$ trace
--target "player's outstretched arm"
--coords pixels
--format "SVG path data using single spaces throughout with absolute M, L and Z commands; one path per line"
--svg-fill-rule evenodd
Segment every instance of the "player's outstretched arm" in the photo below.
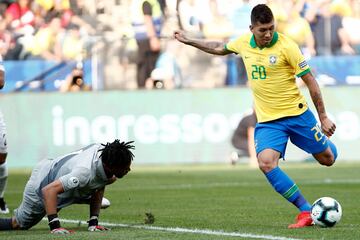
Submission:
M 190 38 L 186 35 L 184 31 L 179 30 L 174 32 L 174 38 L 180 42 L 184 43 L 184 44 L 192 46 L 201 50 L 208 53 L 216 55 L 226 55 L 231 53 L 233 53 L 225 48 L 225 43 L 216 41 L 209 41 L 198 39 Z
M 94 232 L 95 231 L 104 231 L 111 230 L 107 228 L 99 225 L 98 223 L 98 219 L 100 212 L 102 199 L 104 195 L 105 187 L 104 187 L 100 189 L 99 189 L 91 196 L 90 203 L 90 216 L 91 216 L 88 222 L 88 231 Z
M 103 188 L 96 190 L 92 195 L 90 199 L 90 205 L 89 203 L 90 212 L 90 216 L 95 216 L 93 215 L 99 216 L 100 212 L 102 199 L 104 195 L 105 186 Z
M 68 234 L 74 232 L 61 227 L 60 221 L 57 214 L 57 195 L 64 192 L 64 188 L 60 180 L 55 180 L 55 181 L 47 185 L 42 189 L 42 193 L 46 212 L 48 218 L 49 224 L 50 229 L 52 234 Z
M 308 73 L 302 76 L 302 80 L 304 81 L 308 88 L 313 102 L 316 108 L 319 118 L 321 125 L 322 130 L 325 135 L 329 137 L 333 135 L 335 131 L 336 127 L 336 126 L 328 117 L 326 112 L 324 103 L 322 97 L 321 92 L 316 80 L 311 73 L 311 72 Z

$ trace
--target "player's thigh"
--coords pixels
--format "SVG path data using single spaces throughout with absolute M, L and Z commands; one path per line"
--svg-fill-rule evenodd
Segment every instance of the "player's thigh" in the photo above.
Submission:
M 23 199 L 19 207 L 14 211 L 15 215 L 15 218 L 21 229 L 28 229 L 32 227 L 42 220 L 41 219 L 46 215 L 46 213 L 44 207 L 42 203 L 42 199 L 36 194 L 35 189 L 28 185 L 27 185 L 24 192 Z
M 287 143 L 288 139 L 288 135 L 286 129 L 283 124 L 279 121 L 274 121 L 272 122 L 262 123 L 258 123 L 256 126 L 254 135 L 256 152 L 257 156 L 261 152 L 266 149 L 272 149 L 280 153 L 280 157 L 284 157 Z
M 321 128 L 312 112 L 309 110 L 300 115 L 289 119 L 290 141 L 298 147 L 307 152 L 314 155 L 320 154 L 324 152 L 325 153 L 328 147 L 328 138 L 322 133 Z

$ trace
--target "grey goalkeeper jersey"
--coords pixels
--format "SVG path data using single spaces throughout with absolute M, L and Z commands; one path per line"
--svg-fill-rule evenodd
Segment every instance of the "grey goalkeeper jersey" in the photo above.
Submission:
M 100 144 L 93 144 L 76 151 L 59 157 L 54 159 L 46 159 L 41 161 L 34 169 L 28 183 L 35 192 L 38 197 L 42 200 L 42 188 L 56 180 L 60 180 L 64 188 L 64 192 L 58 195 L 58 208 L 62 208 L 88 198 L 98 189 L 100 189 L 106 185 L 108 181 L 103 168 L 101 159 L 99 157 L 101 153 L 97 151 L 104 147 Z

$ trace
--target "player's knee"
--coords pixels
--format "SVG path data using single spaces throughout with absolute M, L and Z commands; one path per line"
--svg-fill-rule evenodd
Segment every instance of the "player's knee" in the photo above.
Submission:
M 6 162 L 6 158 L 7 154 L 5 153 L 0 153 L 0 165 Z
M 264 173 L 270 172 L 270 171 L 276 167 L 276 166 L 273 161 L 258 159 L 258 165 L 260 170 Z
M 21 228 L 20 224 L 18 223 L 15 217 L 12 217 L 11 220 L 11 225 L 13 230 L 20 230 Z
M 325 166 L 329 166 L 328 167 L 333 165 L 334 164 L 334 160 L 328 159 L 324 160 L 326 161 L 319 162 L 323 165 Z
M 264 150 L 258 154 L 258 165 L 260 170 L 264 173 L 266 173 L 277 167 L 277 165 L 279 157 L 279 153 L 275 151 L 271 150 Z
M 328 166 L 332 166 L 334 164 L 335 160 L 333 154 L 324 154 L 320 156 L 319 156 L 316 158 L 321 165 Z

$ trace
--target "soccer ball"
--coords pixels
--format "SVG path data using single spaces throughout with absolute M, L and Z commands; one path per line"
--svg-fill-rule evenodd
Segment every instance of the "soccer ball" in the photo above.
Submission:
M 315 224 L 320 226 L 323 227 L 333 227 L 336 223 L 340 221 L 342 214 L 342 210 L 341 206 L 338 201 L 330 197 L 324 197 L 317 199 L 313 204 L 311 210 L 311 217 Z

